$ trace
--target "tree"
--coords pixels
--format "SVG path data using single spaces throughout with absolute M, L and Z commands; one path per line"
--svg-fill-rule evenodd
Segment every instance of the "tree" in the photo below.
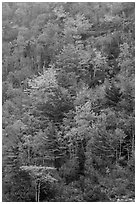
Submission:
M 76 2 L 44 3 L 9 2 L 3 3 L 2 24 L 2 51 L 2 62 L 3 68 L 2 72 L 3 88 L 2 92 L 3 118 L 2 122 L 3 134 L 3 201 L 33 201 L 64 202 L 105 201 L 134 200 L 134 180 L 135 132 L 135 37 L 135 4 L 131 2 L 125 3 L 111 2 L 107 3 L 93 2 Z M 48 174 L 47 166 L 56 170 Z

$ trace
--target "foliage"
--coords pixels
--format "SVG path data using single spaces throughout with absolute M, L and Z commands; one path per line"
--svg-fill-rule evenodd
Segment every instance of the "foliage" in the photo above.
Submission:
M 3 107 L 2 114 L 3 142 L 3 201 L 9 202 L 34 202 L 38 178 L 40 179 L 39 193 L 40 201 L 51 202 L 75 202 L 129 201 L 134 200 L 135 192 L 135 184 L 134 180 L 135 172 L 135 52 L 135 2 L 110 2 L 106 3 L 96 2 L 48 2 L 44 3 L 32 2 L 3 2 L 2 7 L 2 90 L 2 103 Z

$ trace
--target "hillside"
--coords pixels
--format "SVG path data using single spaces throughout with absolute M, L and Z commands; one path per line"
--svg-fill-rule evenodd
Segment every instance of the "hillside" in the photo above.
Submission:
M 5 2 L 2 6 L 2 107 L 3 148 L 2 165 L 3 194 L 2 198 L 4 202 L 85 202 L 134 201 L 135 197 L 135 2 L 126 3 L 72 2 L 23 3 Z

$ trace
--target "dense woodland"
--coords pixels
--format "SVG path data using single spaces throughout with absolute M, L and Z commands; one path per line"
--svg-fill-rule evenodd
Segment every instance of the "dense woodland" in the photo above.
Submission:
M 33 202 L 37 201 L 60 202 L 134 201 L 135 169 L 134 161 L 135 151 L 135 84 L 135 6 L 134 2 L 125 3 L 73 2 L 26 3 L 6 2 L 2 4 L 2 99 L 3 157 L 2 173 L 3 187 L 3 201 L 10 202 Z

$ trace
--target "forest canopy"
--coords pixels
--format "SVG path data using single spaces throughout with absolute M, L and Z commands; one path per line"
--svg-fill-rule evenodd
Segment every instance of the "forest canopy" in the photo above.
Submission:
M 135 195 L 135 2 L 47 2 L 43 3 L 35 2 L 2 2 L 2 9 L 2 163 L 2 196 L 3 202 L 85 202 L 134 201 Z

